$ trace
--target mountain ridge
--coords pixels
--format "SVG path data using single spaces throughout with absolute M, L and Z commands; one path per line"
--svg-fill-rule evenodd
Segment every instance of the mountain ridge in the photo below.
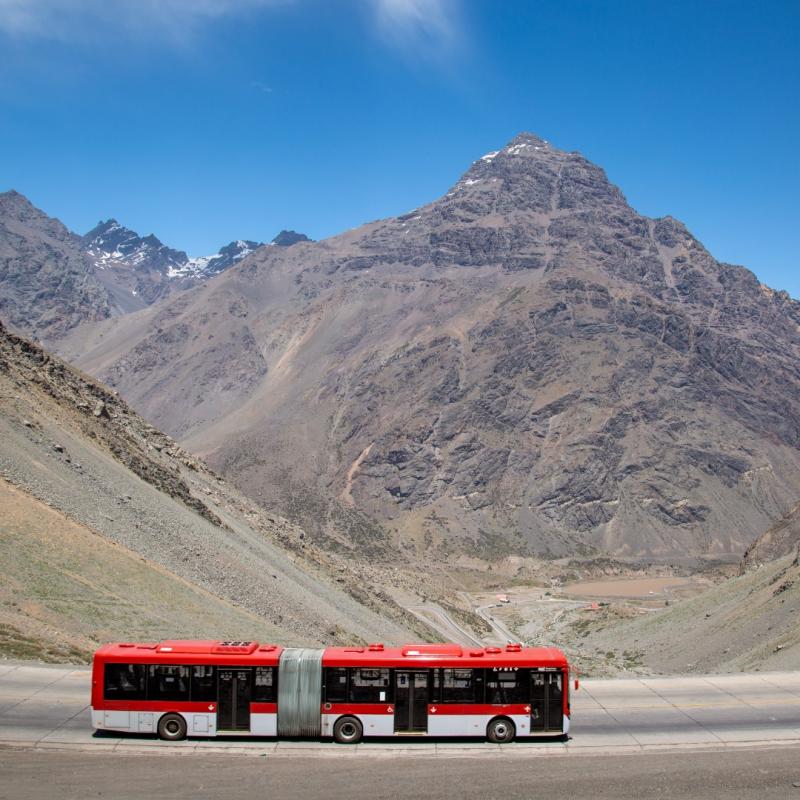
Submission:
M 63 352 L 117 387 L 137 408 L 205 457 L 254 499 L 291 511 L 309 530 L 327 531 L 327 508 L 343 504 L 376 521 L 404 547 L 445 560 L 454 551 L 497 557 L 512 553 L 545 555 L 606 554 L 632 558 L 739 557 L 752 540 L 791 508 L 800 482 L 800 303 L 765 287 L 745 268 L 717 262 L 679 220 L 638 215 L 601 168 L 532 134 L 520 134 L 502 148 L 478 158 L 443 197 L 398 217 L 373 222 L 318 243 L 300 242 L 287 251 L 263 247 L 204 287 L 152 307 L 133 318 L 83 329 L 62 343 Z
M 191 258 L 183 251 L 170 248 L 153 234 L 142 236 L 111 218 L 100 222 L 83 237 L 70 231 L 59 221 L 37 208 L 23 195 L 13 189 L 0 194 L 0 313 L 14 329 L 52 344 L 82 322 L 109 319 L 138 311 L 175 292 L 182 292 L 225 271 L 264 244 L 248 240 L 234 240 L 213 255 Z M 309 239 L 304 234 L 282 230 L 270 244 L 289 245 Z

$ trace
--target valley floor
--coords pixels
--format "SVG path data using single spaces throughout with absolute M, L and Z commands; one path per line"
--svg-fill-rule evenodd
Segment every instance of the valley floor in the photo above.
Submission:
M 589 565 L 582 580 L 564 580 L 543 572 L 535 580 L 505 577 L 494 571 L 461 579 L 462 589 L 452 589 L 441 604 L 450 603 L 445 610 L 429 601 L 425 607 L 430 624 L 435 627 L 446 609 L 450 625 L 438 625 L 441 635 L 452 634 L 454 621 L 462 629 L 461 644 L 471 645 L 477 635 L 486 645 L 518 641 L 530 646 L 557 646 L 564 650 L 582 674 L 594 677 L 800 669 L 800 559 L 795 555 L 751 567 L 740 575 L 730 566 L 695 572 L 665 575 L 663 568 L 639 566 L 608 577 Z M 459 608 L 463 618 L 453 619 Z

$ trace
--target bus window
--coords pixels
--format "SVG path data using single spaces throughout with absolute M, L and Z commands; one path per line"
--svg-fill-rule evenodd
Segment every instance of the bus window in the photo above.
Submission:
M 146 673 L 146 665 L 136 664 L 112 664 L 105 664 L 104 687 L 104 698 L 109 699 L 144 700 L 146 697 L 146 687 L 145 683 Z
M 189 701 L 189 666 L 159 665 L 150 665 L 148 677 L 148 700 Z
M 455 668 L 451 669 L 446 668 L 441 670 L 441 703 L 468 703 L 483 702 L 483 677 L 480 670 Z
M 528 703 L 530 699 L 530 670 L 526 668 L 497 668 L 486 671 L 486 703 L 494 704 Z
M 347 702 L 347 668 L 327 668 L 325 672 L 325 698 L 327 702 Z
M 198 665 L 191 667 L 192 672 L 191 677 L 191 697 L 192 701 L 212 701 L 217 699 L 217 693 L 215 667 Z
M 254 682 L 252 698 L 252 702 L 275 702 L 276 696 L 274 674 L 275 671 L 273 667 L 256 667 L 254 671 Z
M 350 670 L 349 697 L 349 702 L 360 702 L 377 703 L 389 701 L 390 681 L 390 672 L 388 668 L 354 668 Z

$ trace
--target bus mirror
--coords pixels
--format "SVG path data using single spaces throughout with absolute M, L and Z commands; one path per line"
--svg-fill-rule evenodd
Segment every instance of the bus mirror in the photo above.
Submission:
M 574 690 L 577 691 L 578 691 L 580 687 L 580 683 L 579 679 L 576 678 L 574 681 Z

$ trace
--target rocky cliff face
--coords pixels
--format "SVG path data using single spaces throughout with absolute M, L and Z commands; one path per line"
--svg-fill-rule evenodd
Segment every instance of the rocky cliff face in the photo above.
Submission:
M 93 264 L 97 275 L 125 312 L 138 310 L 169 294 L 176 287 L 172 278 L 190 261 L 185 252 L 174 250 L 165 245 L 153 234 L 143 237 L 112 219 L 100 223 L 82 238 L 82 244 Z
M 680 222 L 669 217 L 649 220 L 636 212 L 598 166 L 525 133 L 476 161 L 445 197 L 405 215 L 373 223 L 322 242 L 261 249 L 205 287 L 153 307 L 144 316 L 82 332 L 63 346 L 85 366 L 121 390 L 139 409 L 228 474 L 254 498 L 279 504 L 322 525 L 333 505 L 358 510 L 417 548 L 493 556 L 512 552 L 610 554 L 672 558 L 688 555 L 740 555 L 755 537 L 791 507 L 800 485 L 800 303 L 759 283 L 747 269 L 717 262 Z
M 742 568 L 746 570 L 788 555 L 795 555 L 796 566 L 800 566 L 800 503 L 798 503 L 782 518 L 768 529 L 749 546 L 744 555 L 742 562 Z
M 106 319 L 118 311 L 114 299 L 94 272 L 92 261 L 82 249 L 79 239 L 59 222 L 43 213 L 16 191 L 0 193 L 0 317 L 16 329 L 42 339 L 57 338 L 81 322 Z

